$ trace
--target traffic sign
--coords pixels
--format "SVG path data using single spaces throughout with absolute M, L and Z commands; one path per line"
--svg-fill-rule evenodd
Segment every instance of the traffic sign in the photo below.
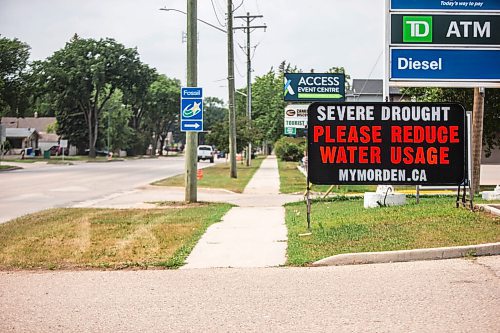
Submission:
M 181 115 L 181 131 L 187 132 L 188 131 L 200 132 L 203 131 L 203 93 L 202 88 L 198 87 L 182 87 L 181 90 L 181 109 L 180 107 Z
M 443 81 L 471 81 L 475 82 L 488 81 L 498 82 L 500 78 L 500 49 L 419 49 L 392 48 L 390 56 L 391 61 L 390 76 L 392 80 Z
M 284 101 L 343 101 L 345 98 L 345 76 L 341 73 L 285 73 L 284 81 Z
M 203 131 L 203 121 L 201 120 L 184 120 L 186 121 L 181 121 L 181 131 Z

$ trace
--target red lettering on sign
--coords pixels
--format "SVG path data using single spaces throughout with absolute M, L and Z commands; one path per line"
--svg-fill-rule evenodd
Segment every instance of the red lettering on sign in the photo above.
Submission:
M 321 126 L 314 126 L 313 131 L 314 135 L 313 140 L 314 142 L 318 142 L 319 137 L 323 135 L 324 133 L 324 128 Z

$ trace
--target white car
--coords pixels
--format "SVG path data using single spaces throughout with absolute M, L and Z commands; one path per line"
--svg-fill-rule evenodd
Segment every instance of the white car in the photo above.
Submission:
M 198 162 L 201 160 L 210 160 L 210 163 L 214 163 L 214 151 L 212 147 L 208 145 L 199 145 L 197 149 L 197 158 Z

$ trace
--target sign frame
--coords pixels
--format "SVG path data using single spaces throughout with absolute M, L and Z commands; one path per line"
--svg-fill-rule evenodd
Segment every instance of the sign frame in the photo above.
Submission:
M 309 125 L 307 145 L 308 159 L 308 180 L 314 184 L 337 185 L 378 185 L 382 184 L 395 185 L 412 185 L 439 186 L 443 185 L 460 186 L 468 182 L 467 165 L 467 128 L 465 107 L 458 103 L 409 103 L 359 102 L 337 103 L 317 102 L 312 103 L 308 111 L 308 117 Z M 457 126 L 457 135 L 460 140 L 454 147 L 452 142 L 448 143 L 449 147 L 447 155 L 450 159 L 448 164 L 428 163 L 428 154 L 424 163 L 403 163 L 403 159 L 396 163 L 392 163 L 389 158 L 393 147 L 401 147 L 401 152 L 406 147 L 423 147 L 427 149 L 435 146 L 446 147 L 445 145 L 436 143 L 424 143 L 406 142 L 396 143 L 392 142 L 392 130 L 394 126 L 402 128 L 404 126 Z M 367 147 L 378 147 L 378 162 L 361 162 L 361 154 L 358 155 L 358 163 L 354 163 L 351 156 L 345 157 L 346 161 L 339 163 L 335 158 L 339 159 L 342 154 L 334 155 L 333 149 L 326 153 L 328 147 L 338 147 L 347 146 L 349 142 L 342 145 L 335 141 L 339 137 L 332 136 L 327 140 L 328 135 L 334 131 L 339 124 L 348 127 L 358 126 L 358 130 L 361 131 L 361 126 L 380 126 L 380 140 L 390 137 L 390 140 L 384 141 L 363 143 Z M 443 120 L 421 124 L 414 120 L 405 121 L 399 120 L 383 120 L 381 114 L 382 107 L 400 108 L 407 107 L 442 107 L 450 107 L 448 115 L 453 118 L 447 122 Z M 327 120 L 319 126 L 318 121 L 313 118 L 318 116 L 316 112 L 319 106 L 331 106 L 340 108 L 352 106 L 357 111 L 357 107 L 374 106 L 373 116 L 381 119 L 365 120 Z M 345 170 L 373 170 L 373 172 L 398 172 L 398 177 L 397 181 L 392 176 L 388 179 L 355 180 L 351 177 L 343 181 L 340 176 Z M 417 169 L 424 170 L 426 175 L 431 177 L 424 181 L 415 179 L 412 173 Z M 322 135 L 319 130 L 321 126 L 326 128 Z M 436 180 L 444 174 L 449 178 Z M 326 175 L 314 172 L 330 172 Z M 351 153 L 350 148 L 343 148 Z M 353 148 L 356 144 L 349 143 Z M 377 156 L 376 152 L 370 158 Z M 326 126 L 330 127 L 327 133 Z M 415 156 L 419 155 L 415 151 Z M 452 171 L 457 171 L 454 175 Z M 386 159 L 382 160 L 383 155 Z M 320 138 L 324 135 L 324 139 Z M 361 148 L 361 144 L 357 144 Z
M 180 132 L 201 132 L 204 130 L 203 111 L 203 87 L 181 87 L 180 98 Z M 195 112 L 191 115 L 188 115 L 189 112 Z M 188 110 L 189 106 L 192 108 Z
M 291 102 L 309 102 L 318 101 L 341 102 L 345 100 L 345 73 L 284 73 L 284 101 Z M 313 91 L 301 92 L 299 85 L 302 77 L 307 77 L 305 80 L 309 86 L 307 87 L 300 86 L 304 89 L 311 90 Z M 309 84 L 309 78 L 323 78 L 327 78 L 328 84 L 318 84 L 316 79 L 313 79 L 313 84 Z M 317 90 L 324 89 L 329 89 L 332 87 L 338 87 L 338 91 L 329 91 L 323 92 Z M 334 84 L 329 79 L 332 79 Z M 302 94 L 302 99 L 299 95 Z
M 445 49 L 465 49 L 469 50 L 478 49 L 482 49 L 499 50 L 500 48 L 488 45 L 470 45 L 448 44 L 444 47 L 440 44 L 426 44 L 422 43 L 418 44 L 391 44 L 391 18 L 392 14 L 425 15 L 446 15 L 446 14 L 462 16 L 468 15 L 475 16 L 483 14 L 485 15 L 498 14 L 498 10 L 485 10 L 481 9 L 467 10 L 444 10 L 440 8 L 411 8 L 413 7 L 393 9 L 393 0 L 385 0 L 385 49 L 384 86 L 384 96 L 389 97 L 389 87 L 432 87 L 455 88 L 474 88 L 478 87 L 491 88 L 500 88 L 500 77 L 496 80 L 461 80 L 453 79 L 441 80 L 395 79 L 391 78 L 391 53 L 393 48 L 400 49 L 402 48 L 412 50 L 420 48 Z M 410 1 L 402 0 L 400 1 L 418 3 L 441 2 L 436 0 L 408 0 Z M 498 7 L 500 11 L 500 0 L 494 0 Z

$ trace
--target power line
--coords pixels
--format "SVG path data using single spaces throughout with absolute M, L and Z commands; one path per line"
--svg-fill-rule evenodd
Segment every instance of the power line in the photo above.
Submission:
M 366 85 L 369 79 L 370 79 L 373 72 L 375 68 L 378 63 L 383 52 L 384 51 L 381 51 L 377 58 L 377 59 L 370 72 L 367 79 L 366 78 L 363 86 L 360 92 L 360 95 L 363 92 Z
M 222 23 L 219 19 L 215 6 L 213 0 L 211 0 L 211 4 L 216 18 L 220 26 L 225 27 L 226 27 L 226 25 Z

